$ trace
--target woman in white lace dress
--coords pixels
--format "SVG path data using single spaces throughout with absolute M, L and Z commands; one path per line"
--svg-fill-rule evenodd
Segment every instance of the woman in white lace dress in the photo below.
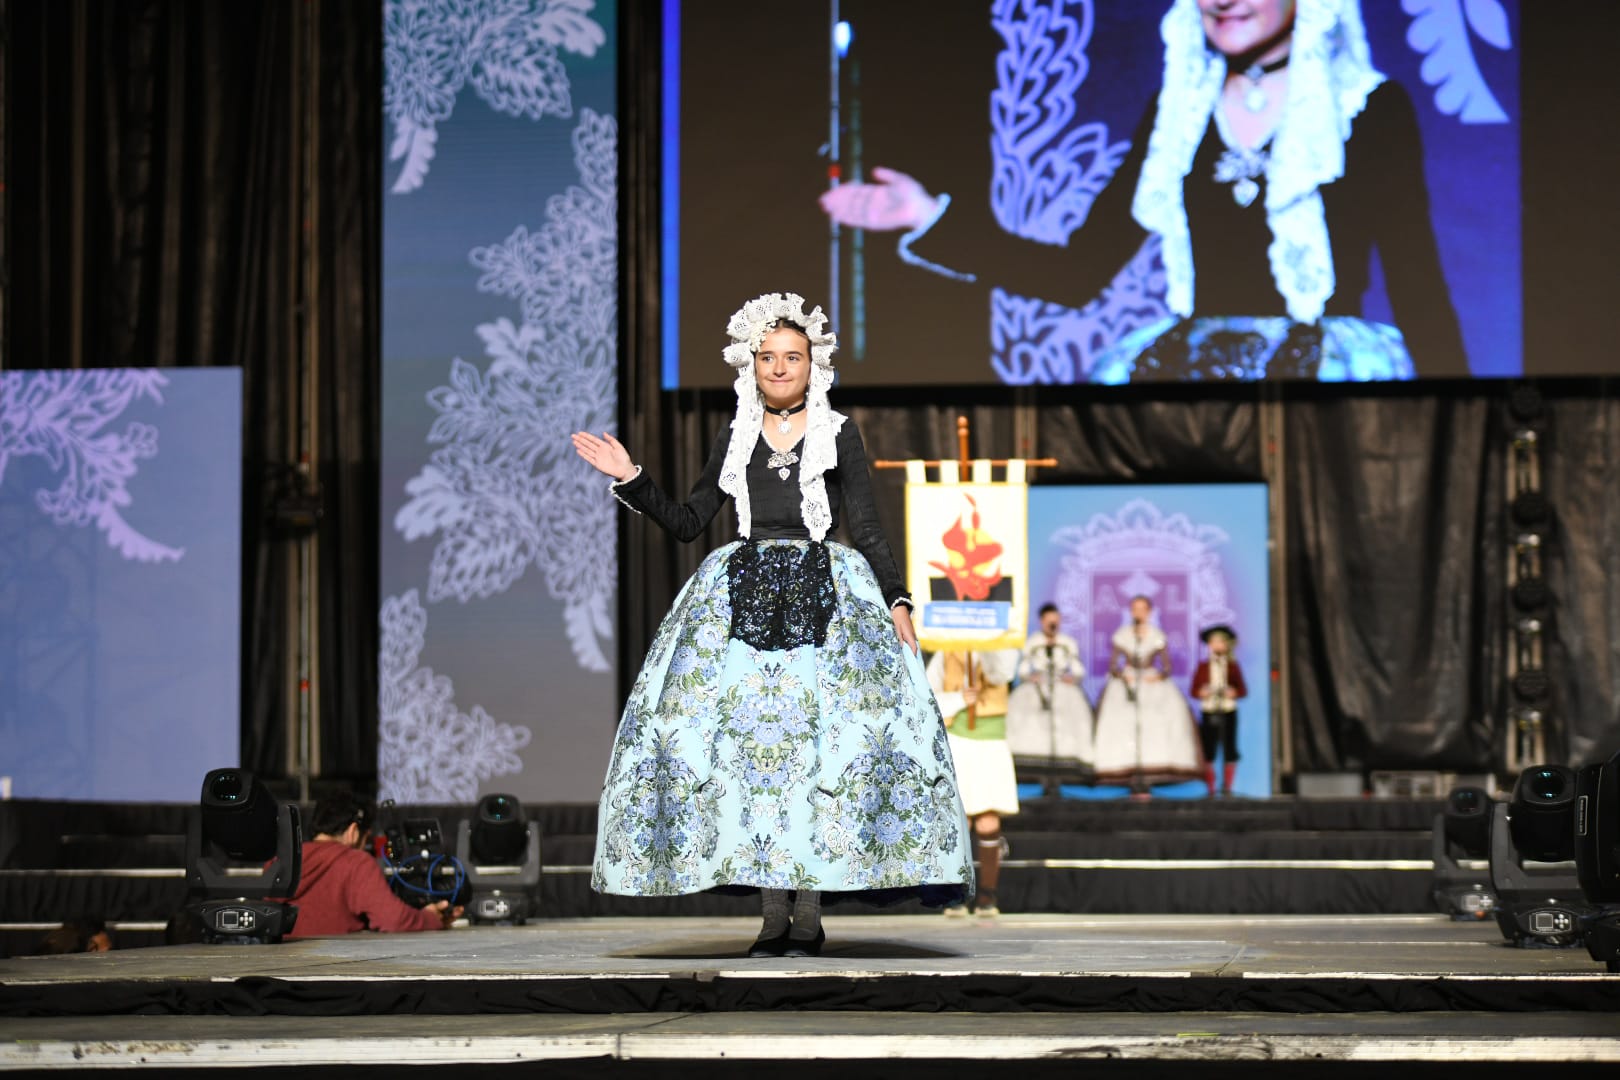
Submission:
M 1061 631 L 1061 612 L 1050 602 L 1040 609 L 1041 630 L 1026 640 L 1018 670 L 1019 684 L 1009 700 L 1007 738 L 1016 765 L 1027 777 L 1049 780 L 1062 775 L 1088 772 L 1093 768 L 1094 714 L 1080 683 L 1086 671 L 1076 640 Z
M 1134 792 L 1144 795 L 1153 784 L 1202 776 L 1203 763 L 1197 730 L 1189 705 L 1177 686 L 1170 680 L 1171 668 L 1166 634 L 1152 621 L 1153 605 L 1149 598 L 1139 595 L 1130 601 L 1131 623 L 1116 631 L 1111 642 L 1110 677 L 1099 702 L 1095 752 L 1098 780 L 1130 783 Z

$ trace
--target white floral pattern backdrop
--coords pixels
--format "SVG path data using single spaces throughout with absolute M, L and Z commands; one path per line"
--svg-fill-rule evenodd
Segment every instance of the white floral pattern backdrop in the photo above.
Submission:
M 18 798 L 189 802 L 206 770 L 238 763 L 241 536 L 241 370 L 181 368 L 0 371 L 0 794 Z
M 384 414 L 379 796 L 403 802 L 466 802 L 494 789 L 545 801 L 592 800 L 600 787 L 616 711 L 613 662 L 616 520 L 605 487 L 571 451 L 569 431 L 614 429 L 617 406 L 617 138 L 612 3 L 589 0 L 391 0 L 385 6 L 386 111 L 392 135 L 384 210 Z

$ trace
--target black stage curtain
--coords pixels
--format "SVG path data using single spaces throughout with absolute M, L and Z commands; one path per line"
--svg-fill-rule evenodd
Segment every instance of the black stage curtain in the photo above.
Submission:
M 323 520 L 318 534 L 321 745 L 325 773 L 369 777 L 375 773 L 378 452 L 381 109 L 381 4 L 376 0 L 336 3 L 66 0 L 6 5 L 9 57 L 6 102 L 9 287 L 6 365 L 14 368 L 239 365 L 245 376 L 242 763 L 273 777 L 287 772 L 286 717 L 290 708 L 291 545 L 269 529 L 268 509 L 296 460 L 301 412 L 297 374 L 307 318 L 314 321 L 319 383 L 314 404 Z M 317 94 L 318 116 L 307 139 L 300 127 L 299 92 Z M 318 276 L 319 298 L 309 311 L 300 307 L 300 283 L 307 272 Z M 299 180 L 304 176 L 318 214 L 309 235 Z
M 1500 432 L 1490 400 L 1481 397 L 1359 397 L 1290 402 L 1286 410 L 1285 524 L 1288 557 L 1287 638 L 1290 651 L 1296 763 L 1301 770 L 1375 767 L 1486 770 L 1492 761 L 1494 721 L 1503 710 L 1506 537 Z
M 1591 395 L 1573 395 L 1554 401 L 1544 443 L 1542 472 L 1553 515 L 1551 550 L 1545 562 L 1548 585 L 1554 598 L 1548 665 L 1553 681 L 1553 708 L 1560 721 L 1554 728 L 1553 759 L 1580 765 L 1605 759 L 1620 751 L 1620 505 L 1620 404 L 1609 381 Z

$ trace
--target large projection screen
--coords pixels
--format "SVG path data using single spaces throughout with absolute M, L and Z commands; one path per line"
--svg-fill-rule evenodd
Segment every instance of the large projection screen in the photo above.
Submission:
M 664 385 L 723 386 L 729 377 L 718 357 L 726 315 L 750 295 L 787 288 L 825 305 L 840 336 L 843 385 L 1102 383 L 1279 378 L 1342 382 L 1524 374 L 1520 169 L 1520 10 L 1514 0 L 1469 3 L 1299 0 L 1287 76 L 1252 144 L 1238 133 L 1247 105 L 1214 105 L 1208 72 L 1227 64 L 1205 36 L 1194 1 L 996 0 L 942 4 L 929 0 L 664 0 Z M 874 230 L 837 226 L 820 197 L 856 183 L 874 205 L 903 200 L 887 168 L 920 184 L 938 218 Z

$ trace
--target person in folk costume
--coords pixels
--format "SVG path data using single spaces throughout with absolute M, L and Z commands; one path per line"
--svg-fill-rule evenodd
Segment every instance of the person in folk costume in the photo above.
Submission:
M 1229 625 L 1221 624 L 1204 629 L 1200 635 L 1208 649 L 1208 657 L 1197 666 L 1190 689 L 1191 696 L 1200 703 L 1201 717 L 1199 730 L 1205 761 L 1204 778 L 1211 796 L 1216 795 L 1215 764 L 1218 749 L 1224 752 L 1221 793 L 1230 796 L 1237 765 L 1240 759 L 1237 737 L 1238 721 L 1237 702 L 1248 695 L 1241 666 L 1232 652 L 1237 640 L 1235 632 Z
M 1026 640 L 1018 670 L 1019 683 L 1012 693 L 1008 709 L 1008 742 L 1016 764 L 1047 764 L 1078 771 L 1092 769 L 1094 713 L 1080 685 L 1085 673 L 1077 641 L 1061 632 L 1061 613 L 1055 604 L 1047 603 L 1039 611 L 1040 631 Z
M 1009 688 L 1015 677 L 1020 654 L 1015 648 L 983 651 L 940 650 L 930 660 L 926 671 L 945 723 L 966 817 L 970 822 L 978 868 L 973 910 L 978 916 L 993 917 L 999 915 L 997 891 L 1003 849 L 1002 818 L 1020 812 L 1014 766 L 1006 738 Z M 961 916 L 967 913 L 966 904 L 947 907 L 946 915 Z
M 739 539 L 712 551 L 682 588 L 659 628 L 625 706 L 601 795 L 593 889 L 616 895 L 667 896 L 710 890 L 760 892 L 764 921 L 749 956 L 817 955 L 826 939 L 820 916 L 823 895 L 889 903 L 913 896 L 934 907 L 959 902 L 974 880 L 947 737 L 916 648 L 910 601 L 877 517 L 861 432 L 828 404 L 835 339 L 819 306 L 806 314 L 800 295 L 773 292 L 751 300 L 730 318 L 724 358 L 736 371 L 735 418 L 717 434 L 703 472 L 683 503 L 663 492 L 612 435 L 573 434 L 578 455 L 612 479 L 612 495 L 684 542 L 698 537 L 729 497 L 734 502 Z M 841 503 L 855 548 L 830 541 Z
M 1061 245 L 1029 240 L 1000 228 L 985 228 L 973 207 L 951 207 L 951 196 L 902 171 L 876 166 L 867 181 L 843 181 L 819 197 L 823 211 L 845 227 L 904 232 L 897 253 L 907 262 L 981 290 L 990 286 L 1078 309 L 1095 300 L 1150 235 L 1159 239 L 1169 314 L 1124 335 L 1094 358 L 1091 382 L 1285 377 L 1340 381 L 1469 374 L 1467 356 L 1433 228 L 1418 114 L 1405 88 L 1375 68 L 1358 0 L 1170 0 L 1161 22 L 1163 78 L 1109 184 L 1091 202 L 1083 225 Z M 1364 307 L 1377 251 L 1394 325 L 1376 321 Z
M 1129 781 L 1135 794 L 1146 795 L 1151 784 L 1202 776 L 1203 764 L 1196 729 L 1187 701 L 1169 678 L 1171 673 L 1168 638 L 1152 621 L 1153 603 L 1147 596 L 1135 596 L 1130 603 L 1131 623 L 1116 630 L 1111 640 L 1110 678 L 1099 701 L 1095 753 L 1098 780 Z

